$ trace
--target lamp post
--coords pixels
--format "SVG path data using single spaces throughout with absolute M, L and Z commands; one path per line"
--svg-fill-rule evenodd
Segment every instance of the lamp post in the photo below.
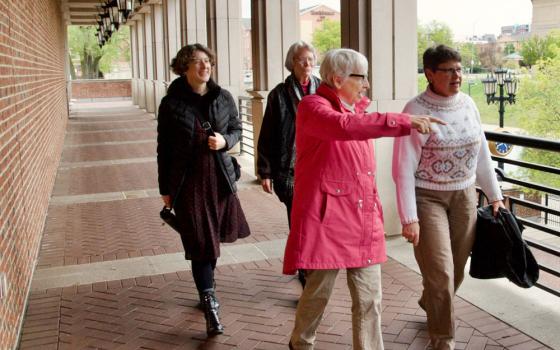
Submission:
M 499 102 L 499 125 L 502 129 L 504 125 L 505 101 L 514 105 L 517 86 L 517 80 L 510 73 L 508 74 L 506 69 L 499 68 L 495 70 L 493 74 L 491 73 L 484 79 L 482 81 L 487 99 L 487 103 L 490 104 L 495 102 Z M 499 87 L 499 95 L 495 97 L 496 91 L 496 83 Z M 508 95 L 504 97 L 504 85 L 506 94 Z

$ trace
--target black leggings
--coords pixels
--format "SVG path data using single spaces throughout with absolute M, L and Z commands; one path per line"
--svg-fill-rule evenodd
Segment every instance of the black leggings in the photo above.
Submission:
M 192 273 L 195 284 L 197 289 L 200 294 L 214 290 L 214 270 L 216 266 L 217 259 L 212 259 L 214 260 L 200 261 L 191 260 L 192 268 Z

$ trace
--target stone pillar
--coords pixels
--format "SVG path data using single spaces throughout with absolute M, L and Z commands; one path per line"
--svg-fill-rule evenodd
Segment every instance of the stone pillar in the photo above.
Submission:
M 299 0 L 280 0 L 276 1 L 256 0 L 251 0 L 251 26 L 253 77 L 253 91 L 249 91 L 252 98 L 252 109 L 255 161 L 256 170 L 257 144 L 261 129 L 268 92 L 287 77 L 289 73 L 284 67 L 284 60 L 290 45 L 299 39 Z
M 143 109 L 146 109 L 146 92 L 144 80 L 146 79 L 146 71 L 145 48 L 145 37 L 144 35 L 145 31 L 145 27 L 144 23 L 145 19 L 144 14 L 141 13 L 137 14 L 138 20 L 134 23 L 136 23 L 136 30 L 137 36 L 136 36 L 138 64 L 138 77 L 137 81 L 138 95 L 138 106 Z
M 130 21 L 131 24 L 129 25 L 130 29 L 131 56 L 131 63 L 132 77 L 131 81 L 132 99 L 132 103 L 135 105 L 139 104 L 138 92 L 138 88 L 137 86 L 139 77 L 138 58 L 137 30 L 136 22 Z
M 154 20 L 153 9 L 154 5 L 150 5 L 144 7 L 148 9 L 144 15 L 144 28 L 145 38 L 144 42 L 145 48 L 146 73 L 146 77 L 144 81 L 146 92 L 146 111 L 150 113 L 155 113 L 155 91 L 154 87 L 155 73 L 155 55 L 153 43 L 154 33 Z
M 371 88 L 370 95 L 372 102 L 368 110 L 382 112 L 400 112 L 408 100 L 416 94 L 417 90 L 416 34 L 417 12 L 416 1 L 372 0 L 341 0 L 342 47 L 349 47 L 363 53 L 368 59 Z M 385 229 L 388 235 L 397 235 L 401 233 L 400 222 L 396 206 L 396 195 L 391 173 L 393 138 L 383 138 L 375 140 L 377 169 L 377 184 L 385 215 Z
M 242 82 L 242 55 L 241 4 L 241 0 L 209 0 L 207 9 L 208 17 L 208 46 L 216 53 L 217 59 L 213 74 L 214 78 L 219 85 L 230 91 L 236 101 L 243 87 Z
M 165 69 L 166 76 L 165 81 L 169 82 L 173 80 L 177 77 L 174 73 L 172 73 L 169 65 L 172 59 L 174 58 L 181 47 L 181 21 L 180 0 L 166 0 L 164 3 L 164 37 L 166 60 L 166 71 Z
M 180 14 L 181 32 L 181 47 L 190 44 L 199 43 L 203 45 L 213 47 L 208 44 L 208 36 L 207 32 L 208 28 L 207 24 L 208 19 L 211 15 L 207 12 L 207 1 L 209 6 L 213 6 L 216 0 L 180 0 Z M 220 0 L 220 7 L 224 7 L 227 8 L 228 0 Z
M 166 71 L 168 67 L 168 63 L 166 60 L 164 46 L 164 18 L 163 5 L 158 4 L 153 5 L 153 26 L 154 32 L 152 45 L 154 50 L 155 65 L 153 85 L 154 93 L 154 100 L 155 106 L 154 110 L 157 118 L 157 112 L 161 99 L 165 96 L 166 90 L 165 81 L 166 83 Z

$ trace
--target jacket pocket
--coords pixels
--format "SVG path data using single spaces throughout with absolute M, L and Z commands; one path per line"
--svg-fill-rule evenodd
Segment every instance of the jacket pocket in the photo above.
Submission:
M 344 225 L 345 220 L 345 216 L 352 207 L 351 195 L 354 189 L 355 185 L 350 182 L 326 180 L 322 180 L 320 188 L 322 193 L 321 218 L 321 223 L 325 225 Z

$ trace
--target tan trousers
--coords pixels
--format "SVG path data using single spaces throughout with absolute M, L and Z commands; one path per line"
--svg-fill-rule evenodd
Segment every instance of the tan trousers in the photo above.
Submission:
M 352 304 L 353 350 L 383 350 L 381 327 L 381 273 L 380 264 L 361 268 L 347 269 L 347 283 L 351 294 Z M 290 342 L 293 350 L 304 350 L 313 349 L 316 336 L 316 332 L 333 289 L 339 270 L 334 270 L 305 270 L 306 280 L 306 285 L 297 305 L 295 323 Z
M 428 329 L 433 349 L 454 349 L 455 321 L 453 299 L 464 277 L 464 268 L 474 242 L 476 219 L 476 195 L 475 186 L 463 190 L 451 191 L 438 191 L 416 188 L 416 196 L 418 216 L 420 221 L 420 236 L 419 245 L 413 249 L 422 274 L 424 289 L 419 303 L 425 310 L 427 314 Z

